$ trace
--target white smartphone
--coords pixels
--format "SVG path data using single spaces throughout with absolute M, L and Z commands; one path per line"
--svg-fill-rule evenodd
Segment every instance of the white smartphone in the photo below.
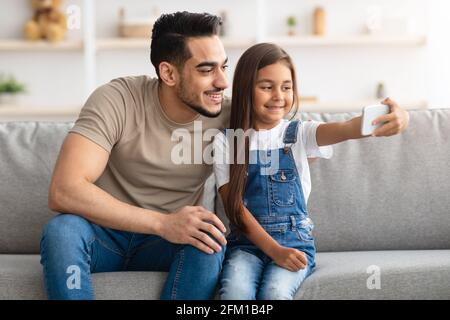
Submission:
M 374 131 L 374 130 L 383 125 L 383 123 L 380 123 L 376 125 L 373 125 L 372 122 L 378 117 L 385 114 L 388 114 L 390 110 L 389 106 L 382 104 L 378 104 L 376 105 L 372 105 L 364 107 L 362 113 L 363 113 L 362 117 L 361 126 L 361 134 L 365 136 L 367 135 L 371 135 Z

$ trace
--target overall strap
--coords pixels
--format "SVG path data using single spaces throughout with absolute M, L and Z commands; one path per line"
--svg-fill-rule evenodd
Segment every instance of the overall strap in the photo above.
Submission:
M 295 121 L 291 121 L 286 129 L 284 136 L 283 141 L 285 144 L 291 144 L 296 143 L 297 139 L 298 125 L 299 127 L 300 121 L 301 120 L 293 120 Z
M 297 135 L 299 124 L 301 123 L 300 120 L 293 120 L 295 121 L 291 121 L 286 129 L 283 140 L 284 145 L 285 144 L 284 148 L 284 152 L 288 154 L 289 148 L 290 150 L 291 145 L 297 142 Z

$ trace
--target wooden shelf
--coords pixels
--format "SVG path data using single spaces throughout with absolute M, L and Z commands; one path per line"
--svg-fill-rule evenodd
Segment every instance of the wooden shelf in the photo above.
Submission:
M 354 36 L 301 36 L 293 37 L 285 36 L 268 38 L 266 42 L 271 42 L 279 44 L 281 46 L 317 47 L 326 46 L 422 46 L 426 44 L 426 36 L 382 36 L 360 35 L 356 35 Z
M 149 49 L 151 44 L 149 39 L 143 38 L 101 38 L 96 40 L 97 50 L 110 50 L 133 49 Z M 227 38 L 222 38 L 222 42 L 226 48 L 246 48 L 250 46 L 256 42 L 251 39 Z
M 426 36 L 420 36 L 397 37 L 377 36 L 363 36 L 331 37 L 305 36 L 299 37 L 290 37 L 284 36 L 264 39 L 264 42 L 271 42 L 279 44 L 280 46 L 295 47 L 312 47 L 335 46 L 422 46 L 426 44 Z M 98 50 L 104 50 L 139 49 L 148 49 L 150 46 L 148 39 L 118 38 L 105 38 L 96 40 Z M 221 39 L 226 48 L 241 48 L 245 49 L 256 43 L 256 40 L 252 39 L 226 37 Z
M 245 38 L 239 38 L 223 37 L 222 39 L 221 37 L 222 43 L 223 43 L 225 48 L 233 48 L 246 49 L 251 46 L 257 43 L 255 39 Z
M 143 38 L 104 38 L 96 40 L 96 46 L 98 50 L 110 50 L 131 49 L 150 49 L 150 43 L 149 39 Z
M 16 106 L 0 105 L 0 121 L 32 121 L 36 120 L 61 121 L 72 121 L 76 120 L 82 107 L 66 106 L 58 108 L 54 107 L 42 107 L 32 106 L 34 107 Z
M 0 41 L 0 51 L 28 51 L 32 52 L 37 51 L 81 51 L 83 48 L 83 43 L 81 40 L 75 41 L 65 41 L 57 43 L 52 43 L 45 41 L 36 41 L 36 42 L 24 40 L 5 39 Z
M 314 36 L 305 36 L 291 37 L 285 36 L 268 38 L 262 41 L 276 43 L 281 46 L 296 47 L 346 46 L 421 46 L 426 44 L 426 36 L 409 36 L 401 37 L 360 35 L 362 36 L 356 36 L 334 37 L 328 36 L 324 37 Z M 5 39 L 0 41 L 0 51 L 81 51 L 83 48 L 83 40 L 69 40 L 53 44 L 46 41 L 39 41 L 35 42 L 23 40 Z M 113 50 L 146 49 L 150 49 L 150 43 L 149 39 L 143 38 L 118 38 L 100 38 L 95 41 L 97 50 Z M 256 39 L 244 38 L 237 38 L 225 37 L 221 39 L 226 48 L 240 48 L 245 49 L 256 43 Z

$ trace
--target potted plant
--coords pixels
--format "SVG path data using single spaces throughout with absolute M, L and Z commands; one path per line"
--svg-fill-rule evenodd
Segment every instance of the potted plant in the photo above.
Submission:
M 12 76 L 6 77 L 0 74 L 0 105 L 14 105 L 16 102 L 16 98 L 18 94 L 25 92 L 25 85 L 19 82 Z
M 295 16 L 288 16 L 286 22 L 287 22 L 288 30 L 288 35 L 290 36 L 294 36 L 296 34 L 295 30 L 296 24 L 297 26 L 297 21 Z

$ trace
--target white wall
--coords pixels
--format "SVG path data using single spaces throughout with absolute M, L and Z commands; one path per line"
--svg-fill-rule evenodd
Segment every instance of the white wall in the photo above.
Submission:
M 428 9 L 429 31 L 429 37 L 427 55 L 427 93 L 429 104 L 431 108 L 450 107 L 450 21 L 449 17 L 450 7 L 450 1 L 446 0 L 431 0 Z
M 381 8 L 385 16 L 406 16 L 415 21 L 414 34 L 426 34 L 429 40 L 427 46 L 421 47 L 305 47 L 299 48 L 285 47 L 295 60 L 300 80 L 301 94 L 318 96 L 322 101 L 353 101 L 373 98 L 377 81 L 385 81 L 389 96 L 405 101 L 426 100 L 434 107 L 450 106 L 449 88 L 450 84 L 450 49 L 449 40 L 450 20 L 446 16 L 450 8 L 449 0 L 280 0 L 267 2 L 265 27 L 268 37 L 286 34 L 285 17 L 294 13 L 299 20 L 298 34 L 307 34 L 311 33 L 311 14 L 315 6 L 322 5 L 327 11 L 327 34 L 332 35 L 359 34 L 363 29 L 368 7 L 375 4 Z M 83 51 L 69 52 L 0 52 L 0 72 L 13 73 L 18 79 L 28 83 L 29 94 L 21 99 L 24 104 L 61 107 L 79 105 L 84 101 Z M 180 10 L 218 12 L 223 9 L 227 10 L 230 23 L 229 35 L 239 37 L 253 37 L 258 34 L 256 2 L 265 0 L 198 0 L 194 1 L 176 0 L 167 1 L 159 0 L 96 0 L 96 37 L 113 37 L 117 35 L 118 7 L 125 6 L 130 14 L 139 17 L 150 13 L 155 4 L 162 13 Z M 117 76 L 137 74 L 154 74 L 147 50 L 108 50 L 97 53 L 97 85 L 104 83 Z M 0 38 L 19 38 L 25 20 L 30 16 L 28 0 L 0 0 L 7 9 L 0 12 Z M 230 80 L 236 63 L 243 49 L 226 49 L 230 59 Z M 81 39 L 83 30 L 71 30 L 68 34 L 69 39 Z M 65 7 L 71 4 L 81 5 L 83 0 L 65 0 Z

